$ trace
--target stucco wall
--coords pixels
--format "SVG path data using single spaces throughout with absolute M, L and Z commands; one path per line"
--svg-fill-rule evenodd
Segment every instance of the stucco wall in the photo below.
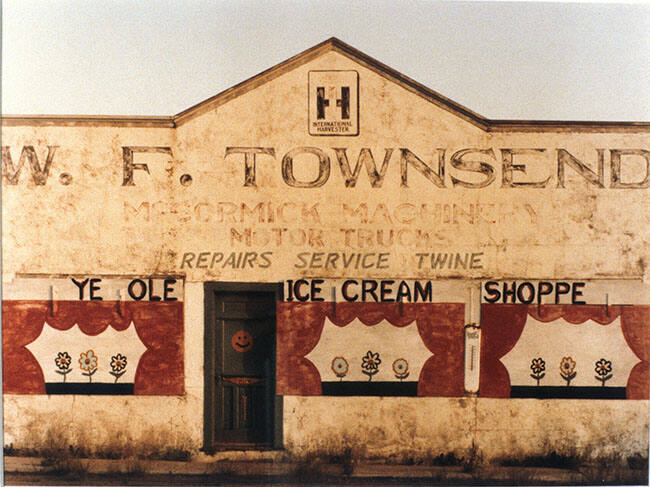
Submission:
M 301 277 L 346 278 L 566 279 L 617 278 L 648 281 L 648 189 L 614 188 L 612 158 L 616 150 L 648 150 L 648 129 L 631 126 L 615 130 L 558 128 L 520 131 L 487 131 L 413 92 L 369 66 L 336 52 L 329 52 L 214 104 L 202 114 L 184 119 L 176 128 L 112 126 L 99 122 L 86 126 L 5 124 L 1 139 L 17 165 L 23 146 L 33 146 L 43 167 L 50 147 L 57 146 L 45 184 L 36 184 L 26 161 L 15 184 L 3 177 L 3 280 L 10 281 L 17 275 L 185 275 L 185 392 L 183 396 L 127 397 L 4 395 L 5 443 L 30 448 L 44 441 L 48 433 L 65 435 L 91 449 L 109 448 L 115 442 L 200 448 L 203 431 L 203 281 L 274 282 Z M 487 457 L 577 448 L 592 454 L 646 452 L 648 432 L 648 401 L 533 400 L 458 398 L 346 398 L 285 396 L 284 402 L 284 435 L 286 448 L 298 452 L 348 440 L 369 455 L 386 456 L 411 451 L 419 454 L 469 451 L 473 444 Z M 308 134 L 307 83 L 309 70 L 356 70 L 360 76 L 359 136 L 312 136 Z M 330 176 L 322 186 L 299 188 L 289 185 L 282 171 L 284 155 L 299 147 L 316 148 L 329 158 Z M 366 168 L 361 168 L 356 185 L 347 185 L 335 151 L 344 147 L 352 169 L 362 148 L 371 149 L 377 168 L 392 148 L 383 183 L 371 189 Z M 315 253 L 387 253 L 387 264 L 363 269 L 307 264 Z M 443 148 L 446 162 L 441 188 L 409 164 L 406 185 L 400 163 L 406 148 L 434 171 Z M 590 182 L 567 165 L 564 185 L 557 172 L 562 149 L 596 172 L 603 154 L 603 187 Z M 513 164 L 526 164 L 526 172 L 514 171 L 515 182 L 545 182 L 541 188 L 511 187 L 503 173 L 506 150 L 541 149 L 516 156 Z M 641 155 L 623 156 L 622 181 L 640 184 L 647 175 L 647 162 Z M 302 183 L 315 180 L 319 170 L 315 155 L 302 153 L 295 157 L 293 176 Z M 432 254 L 480 253 L 480 266 L 432 266 Z M 245 184 L 244 154 L 227 148 L 272 148 L 275 155 L 257 154 L 255 184 Z M 170 148 L 157 152 L 135 151 L 133 164 L 147 164 L 148 172 L 134 168 L 132 184 L 125 184 L 123 147 Z M 450 158 L 463 149 L 476 149 L 466 160 L 487 163 L 492 172 L 455 167 Z M 483 188 L 462 186 L 478 184 L 489 176 L 495 179 Z M 188 173 L 192 183 L 180 181 Z
M 203 283 L 185 283 L 185 375 L 184 394 L 179 396 L 116 396 L 3 394 L 4 422 L 4 444 L 21 449 L 41 449 L 53 444 L 69 443 L 84 451 L 116 455 L 132 452 L 160 454 L 171 448 L 195 453 L 201 447 L 203 438 Z
M 347 398 L 287 396 L 284 401 L 284 432 L 287 448 L 299 452 L 335 453 L 351 447 L 356 455 L 399 460 L 434 458 L 441 454 L 454 453 L 458 458 L 478 455 L 486 461 L 502 458 L 520 459 L 532 455 L 547 455 L 554 451 L 559 454 L 593 457 L 617 455 L 624 456 L 648 452 L 648 401 L 606 401 L 513 399 L 457 398 L 393 398 L 389 397 Z
M 612 189 L 612 150 L 647 148 L 648 132 L 631 126 L 618 132 L 588 131 L 487 132 L 336 53 L 328 53 L 186 122 L 176 128 L 16 126 L 3 126 L 3 142 L 17 164 L 23 146 L 32 144 L 43 166 L 49 146 L 57 146 L 46 185 L 35 186 L 26 162 L 16 185 L 3 182 L 4 275 L 16 273 L 154 274 L 183 273 L 191 280 L 255 281 L 274 282 L 297 276 L 346 277 L 352 274 L 373 277 L 500 277 L 554 278 L 643 277 L 647 275 L 648 206 L 647 189 Z M 307 133 L 307 72 L 321 69 L 355 69 L 360 76 L 360 136 L 312 136 Z M 330 177 L 321 187 L 298 188 L 289 186 L 282 177 L 282 159 L 290 150 L 302 147 L 315 147 L 329 158 Z M 364 270 L 305 266 L 298 254 L 317 252 L 389 252 L 387 266 Z M 361 168 L 356 185 L 347 188 L 334 149 L 343 147 L 353 169 L 362 148 L 370 149 L 379 168 L 388 148 L 392 151 L 381 187 L 371 188 L 365 168 Z M 446 166 L 442 189 L 409 164 L 406 188 L 401 184 L 400 149 L 407 149 L 436 172 L 440 148 L 445 150 Z M 573 167 L 565 166 L 565 188 L 558 187 L 558 152 L 561 148 L 597 173 L 599 150 L 603 151 L 603 188 L 588 182 Z M 417 253 L 484 252 L 476 268 L 435 268 Z M 488 152 L 465 154 L 466 160 L 489 164 L 494 180 L 485 187 L 468 188 L 453 182 L 453 178 L 475 185 L 489 176 L 453 166 L 451 156 L 465 148 Z M 513 182 L 549 181 L 541 188 L 503 186 L 503 150 L 538 149 L 542 152 L 513 155 L 513 164 L 524 164 L 527 172 L 513 171 Z M 169 147 L 172 154 L 134 152 L 134 164 L 147 164 L 149 173 L 134 168 L 132 185 L 123 186 L 123 147 Z M 646 160 L 640 155 L 623 155 L 621 177 L 627 183 L 641 183 L 647 174 Z M 227 154 L 227 149 L 240 147 L 273 149 L 275 155 L 256 154 L 255 185 L 245 185 L 244 153 Z M 319 173 L 315 155 L 302 153 L 294 160 L 294 177 L 301 182 L 313 181 Z M 256 259 L 239 265 L 227 260 L 232 252 L 256 253 Z M 191 184 L 184 186 L 179 181 L 184 173 L 192 176 Z M 61 173 L 73 176 L 69 185 L 60 183 Z M 258 255 L 267 251 L 268 263 Z

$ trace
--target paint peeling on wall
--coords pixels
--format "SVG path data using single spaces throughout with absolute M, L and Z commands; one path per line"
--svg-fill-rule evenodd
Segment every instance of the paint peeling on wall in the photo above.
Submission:
M 650 367 L 648 352 L 650 348 L 650 307 L 646 304 L 610 304 L 597 299 L 598 294 L 609 300 L 609 295 L 589 289 L 598 285 L 589 282 L 522 281 L 518 282 L 488 282 L 483 285 L 484 294 L 481 312 L 482 351 L 480 377 L 480 396 L 485 397 L 518 397 L 582 399 L 649 399 Z M 617 297 L 631 301 L 632 295 L 619 288 L 632 288 L 633 283 L 611 282 L 599 285 L 614 295 L 618 286 Z M 643 285 L 637 283 L 637 288 L 644 289 Z
M 463 396 L 463 347 L 465 306 L 462 300 L 464 288 L 455 289 L 458 302 L 432 302 L 453 295 L 449 292 L 438 298 L 438 289 L 431 281 L 313 280 L 286 281 L 285 286 L 285 301 L 278 304 L 277 385 L 278 394 L 364 396 Z M 321 296 L 324 289 L 328 289 L 327 298 Z M 337 294 L 342 302 L 335 301 Z
M 183 346 L 183 282 L 175 279 L 171 288 L 170 280 L 150 279 L 116 280 L 96 278 L 72 279 L 17 279 L 5 288 L 5 298 L 2 303 L 3 349 L 3 390 L 5 394 L 100 394 L 104 395 L 145 394 L 170 395 L 183 394 L 184 365 Z M 123 288 L 124 300 L 105 300 L 100 293 Z M 58 294 L 50 299 L 37 299 L 57 288 Z M 159 297 L 155 288 L 162 291 Z M 148 294 L 142 291 L 148 287 Z
M 38 428 L 74 409 L 73 445 L 99 445 L 121 435 L 130 442 L 150 430 L 172 439 L 188 435 L 197 450 L 212 410 L 204 411 L 209 389 L 203 382 L 210 358 L 205 309 L 204 283 L 285 283 L 284 301 L 277 307 L 277 387 L 284 403 L 285 448 L 303 452 L 323 441 L 350 439 L 359 447 L 375 438 L 373 454 L 398 454 L 410 448 L 424 455 L 433 448 L 463 452 L 477 445 L 486 455 L 578 446 L 620 452 L 647 452 L 648 316 L 647 256 L 650 173 L 649 123 L 489 121 L 336 41 L 328 42 L 172 118 L 149 120 L 133 117 L 2 117 L 2 214 L 3 280 L 14 282 L 3 286 L 5 441 L 29 447 Z M 225 346 L 234 356 L 249 353 L 259 344 L 252 329 L 233 326 Z M 91 389 L 123 394 L 116 409 L 114 399 L 87 396 Z M 104 410 L 106 430 L 96 432 L 93 404 Z M 562 394 L 587 398 L 587 387 L 598 400 L 582 400 L 580 409 Z M 74 384 L 78 394 L 48 392 Z M 383 397 L 370 407 L 360 393 Z M 529 400 L 519 387 L 536 397 L 554 397 L 552 401 Z M 647 400 L 603 400 L 606 395 Z M 52 275 L 74 276 L 65 285 Z M 93 273 L 136 278 L 103 278 Z

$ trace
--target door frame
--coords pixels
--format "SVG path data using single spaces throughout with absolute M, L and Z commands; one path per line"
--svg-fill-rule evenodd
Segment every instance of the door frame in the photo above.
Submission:
M 203 452 L 212 453 L 221 449 L 229 449 L 228 444 L 218 444 L 214 434 L 214 430 L 216 422 L 216 407 L 214 403 L 216 383 L 215 371 L 216 345 L 214 323 L 216 314 L 215 303 L 213 296 L 215 292 L 235 293 L 240 292 L 267 292 L 275 295 L 276 303 L 282 301 L 282 283 L 217 282 L 204 282 L 204 393 Z M 254 449 L 282 448 L 282 432 L 283 428 L 282 397 L 274 393 L 274 412 L 272 420 L 273 439 L 271 445 L 258 445 L 252 444 L 246 448 Z M 277 343 L 274 343 L 272 373 L 275 384 L 276 372 L 275 355 Z M 275 332 L 277 338 L 277 320 Z

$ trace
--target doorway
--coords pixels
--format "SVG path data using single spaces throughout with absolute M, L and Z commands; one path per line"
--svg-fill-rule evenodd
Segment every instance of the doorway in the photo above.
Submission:
M 205 283 L 205 355 L 204 359 L 205 395 L 204 450 L 208 452 L 227 448 L 268 448 L 281 446 L 281 398 L 275 396 L 275 357 L 276 303 L 280 286 L 273 284 Z

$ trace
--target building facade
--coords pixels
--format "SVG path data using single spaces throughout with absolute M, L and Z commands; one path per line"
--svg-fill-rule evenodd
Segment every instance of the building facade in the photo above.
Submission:
M 275 448 L 297 453 L 350 447 L 368 458 L 480 451 L 484 459 L 577 450 L 591 456 L 647 454 L 648 444 L 650 305 L 647 264 L 650 169 L 650 123 L 496 121 L 484 119 L 334 38 L 172 117 L 4 116 L 2 122 L 4 443 L 19 448 L 38 448 L 57 435 L 90 451 L 186 449 L 191 452 Z

